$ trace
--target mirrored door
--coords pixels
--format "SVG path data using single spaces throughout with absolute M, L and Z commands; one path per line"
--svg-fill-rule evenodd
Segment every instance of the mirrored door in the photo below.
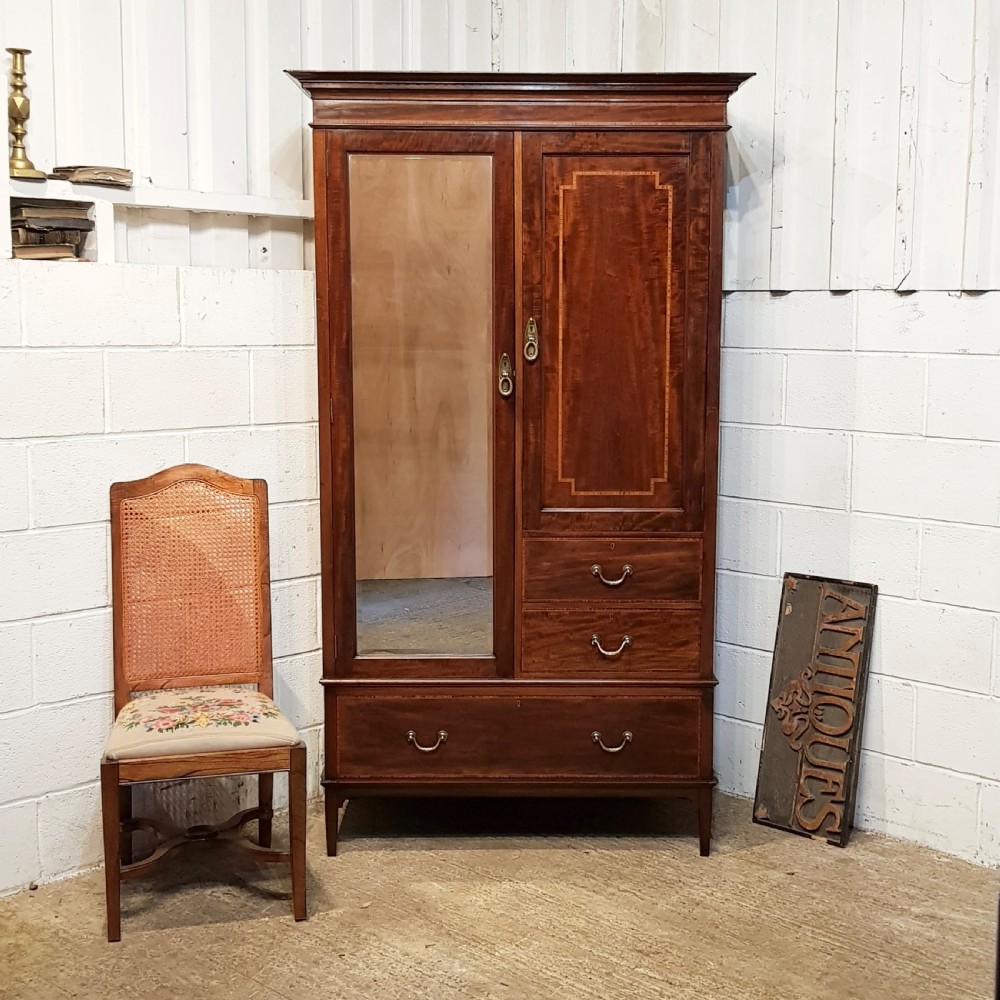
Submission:
M 366 136 L 368 148 L 346 150 L 350 293 L 350 376 L 352 392 L 354 603 L 355 659 L 420 661 L 473 659 L 494 662 L 509 660 L 512 594 L 513 399 L 498 392 L 498 365 L 509 333 L 509 286 L 495 281 L 502 241 L 509 241 L 509 221 L 496 222 L 497 193 L 500 182 L 496 151 L 445 150 L 428 137 Z M 469 137 L 445 137 L 452 148 Z

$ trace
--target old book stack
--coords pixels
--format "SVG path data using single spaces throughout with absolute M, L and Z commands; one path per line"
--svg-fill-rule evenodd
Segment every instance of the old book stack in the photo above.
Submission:
M 95 227 L 90 215 L 91 206 L 86 203 L 70 201 L 11 199 L 11 225 L 13 254 L 14 258 L 51 260 L 60 259 L 81 260 L 87 235 Z

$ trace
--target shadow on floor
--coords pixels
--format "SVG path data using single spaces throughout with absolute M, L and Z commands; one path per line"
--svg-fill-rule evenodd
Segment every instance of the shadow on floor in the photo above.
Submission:
M 624 838 L 655 839 L 695 839 L 697 834 L 697 814 L 692 804 L 684 799 L 562 798 L 404 798 L 350 799 L 341 814 L 338 849 L 346 851 L 360 847 L 359 841 L 377 840 L 379 850 L 427 850 L 427 838 L 434 838 L 434 849 L 468 848 L 468 839 L 532 838 L 532 846 L 544 846 L 544 838 L 592 837 L 619 840 Z
M 195 843 L 182 848 L 160 869 L 122 885 L 122 921 L 135 921 L 144 929 L 162 929 L 170 927 L 231 922 L 252 915 L 256 917 L 291 917 L 291 887 L 288 863 L 259 864 L 221 846 L 208 843 Z M 322 879 L 308 867 L 314 862 L 311 856 L 307 865 L 306 885 L 309 913 L 316 914 L 332 909 L 333 902 Z M 281 846 L 276 835 L 275 846 Z

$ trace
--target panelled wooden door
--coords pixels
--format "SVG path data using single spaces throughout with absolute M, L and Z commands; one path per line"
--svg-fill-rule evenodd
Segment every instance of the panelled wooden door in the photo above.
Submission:
M 523 527 L 533 531 L 697 531 L 702 528 L 705 406 L 705 343 L 707 319 L 711 155 L 696 135 L 656 133 L 623 135 L 578 132 L 571 134 L 526 134 L 521 145 L 521 194 L 523 207 L 522 324 L 535 320 L 539 352 L 534 362 L 523 358 Z
M 325 666 L 327 676 L 445 678 L 513 675 L 515 398 L 499 392 L 501 357 L 514 358 L 513 138 L 510 132 L 452 132 L 337 129 L 325 134 L 325 173 L 316 183 L 325 195 L 330 295 L 320 306 L 329 316 L 328 357 L 321 347 L 320 366 L 328 365 L 330 444 L 323 470 L 330 503 L 331 564 L 324 568 L 324 632 L 334 637 L 334 663 Z M 469 605 L 470 629 L 455 626 L 451 597 L 464 588 L 484 609 Z M 469 644 L 468 635 L 482 631 L 482 645 Z

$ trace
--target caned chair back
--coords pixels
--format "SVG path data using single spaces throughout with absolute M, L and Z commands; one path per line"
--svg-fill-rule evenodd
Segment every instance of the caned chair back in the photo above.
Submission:
M 270 697 L 272 692 L 267 496 L 266 482 L 238 478 L 205 466 L 188 464 L 170 468 L 145 479 L 114 484 L 111 489 L 111 528 L 115 693 L 115 711 L 119 711 L 135 691 L 226 684 L 253 684 Z

